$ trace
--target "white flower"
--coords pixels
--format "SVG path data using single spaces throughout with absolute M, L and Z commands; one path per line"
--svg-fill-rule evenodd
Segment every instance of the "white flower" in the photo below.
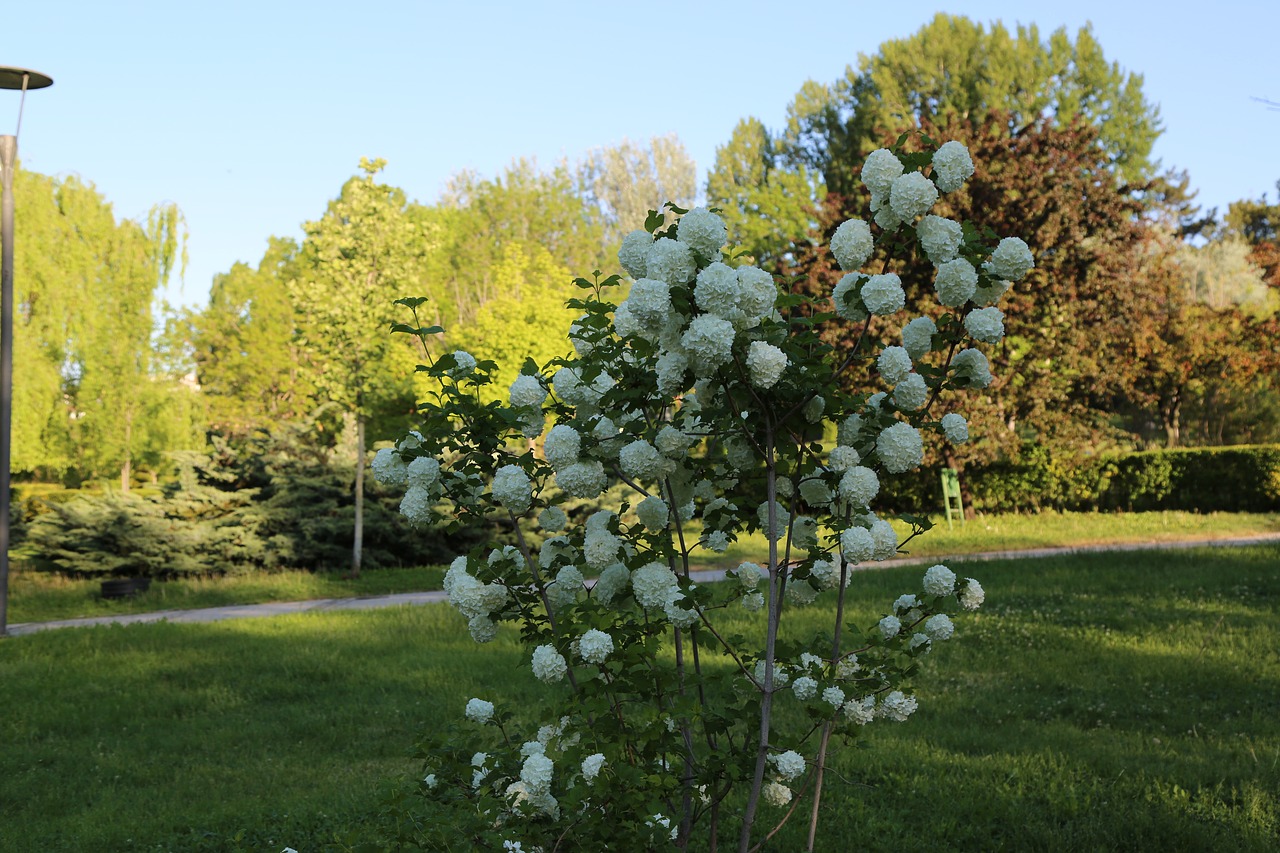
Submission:
M 615 308 L 613 322 L 614 332 L 618 337 L 623 339 L 639 335 L 643 331 L 639 322 L 631 312 L 631 305 L 625 300 Z
M 1002 295 L 1010 289 L 1012 282 L 997 279 L 987 284 L 981 284 L 976 288 L 971 300 L 977 306 L 987 306 L 992 305 L 999 300 Z
M 843 270 L 851 272 L 860 268 L 872 254 L 874 243 L 868 224 L 860 219 L 850 219 L 838 226 L 831 239 L 830 246 L 832 253 Z
M 925 623 L 925 630 L 931 639 L 937 641 L 945 641 L 951 638 L 954 633 L 954 625 L 949 617 L 945 614 L 940 613 L 929 618 Z
M 838 486 L 838 493 L 842 499 L 847 500 L 856 507 L 866 507 L 875 497 L 879 491 L 880 485 L 878 477 L 873 470 L 862 466 L 857 466 L 845 472 Z
M 898 275 L 891 273 L 871 276 L 861 289 L 862 302 L 871 314 L 881 316 L 890 315 L 902 309 L 905 304 L 905 293 Z
M 693 279 L 697 269 L 696 260 L 689 246 L 666 237 L 655 240 L 649 248 L 645 257 L 645 273 L 647 277 L 664 281 L 673 286 L 686 284 Z
M 861 462 L 857 451 L 852 446 L 841 445 L 830 450 L 828 457 L 828 467 L 835 472 L 845 471 Z
M 393 450 L 389 448 L 383 448 L 376 453 L 371 463 L 371 467 L 375 480 L 383 485 L 394 486 L 405 485 L 407 480 L 406 471 L 406 466 L 401 457 Z
M 598 602 L 606 605 L 610 604 L 613 599 L 624 593 L 630 582 L 630 573 L 622 563 L 616 563 L 604 569 L 591 591 Z
M 585 578 L 577 567 L 570 565 L 561 568 L 557 574 L 555 580 L 546 587 L 547 598 L 553 609 L 562 609 L 573 603 L 577 598 L 578 593 L 582 591 Z
M 799 493 L 804 502 L 810 506 L 816 508 L 829 506 L 833 498 L 831 490 L 825 481 L 816 477 L 810 477 L 801 481 L 799 488 Z
M 905 411 L 915 411 L 924 406 L 928 396 L 928 389 L 922 376 L 916 373 L 911 373 L 896 385 L 893 394 L 894 405 Z
M 953 260 L 957 258 L 963 235 L 962 226 L 955 221 L 933 215 L 927 215 L 917 224 L 916 231 L 921 247 L 930 261 L 937 265 Z
M 633 279 L 639 279 L 644 277 L 646 273 L 645 259 L 649 250 L 653 243 L 653 237 L 649 232 L 642 230 L 636 230 L 629 233 L 624 237 L 618 255 L 619 262 Z
M 861 668 L 856 654 L 849 654 L 842 657 L 837 661 L 836 666 L 835 674 L 838 679 L 847 680 L 852 678 Z
M 693 320 L 681 339 L 681 344 L 686 352 L 696 375 L 703 377 L 713 374 L 716 369 L 731 360 L 735 331 L 731 323 L 711 314 L 701 314 Z
M 567 522 L 567 515 L 557 506 L 548 506 L 538 515 L 538 523 L 543 530 L 549 533 L 556 533 L 564 529 Z
M 820 420 L 825 409 L 825 399 L 819 395 L 813 395 L 803 407 L 802 413 L 808 423 L 816 423 Z
M 818 529 L 816 520 L 808 516 L 797 515 L 792 522 L 792 543 L 794 547 L 803 550 L 817 548 L 817 533 Z
M 834 563 L 826 560 L 816 560 L 811 567 L 811 577 L 824 590 L 833 588 L 838 585 L 840 579 Z
M 978 275 L 972 264 L 964 258 L 957 258 L 938 265 L 934 284 L 940 303 L 948 307 L 958 307 L 964 304 L 975 292 L 978 282 Z
M 659 357 L 656 364 L 657 386 L 659 393 L 665 396 L 672 396 L 686 390 L 685 374 L 688 368 L 688 360 L 684 352 L 674 351 L 665 351 Z
M 563 656 L 552 645 L 544 644 L 535 648 L 532 657 L 532 668 L 535 676 L 546 683 L 550 683 L 562 680 L 567 672 L 567 664 Z
M 694 290 L 694 298 L 699 308 L 730 322 L 740 321 L 745 317 L 739 305 L 739 296 L 740 290 L 738 272 L 724 263 L 715 262 L 699 272 Z
M 824 689 L 822 693 L 822 700 L 837 709 L 843 706 L 845 699 L 845 694 L 843 690 L 835 685 Z
M 872 559 L 875 552 L 875 544 L 870 531 L 864 528 L 855 526 L 847 529 L 840 537 L 841 551 L 844 557 L 848 562 L 856 564 Z
M 975 579 L 971 578 L 966 578 L 966 584 L 959 594 L 958 598 L 961 605 L 965 610 L 973 611 L 979 609 L 985 600 L 985 593 L 979 582 Z
M 947 141 L 935 152 L 932 159 L 933 171 L 933 178 L 939 190 L 943 192 L 951 192 L 959 188 L 975 171 L 974 164 L 966 147 L 958 141 Z
M 901 630 L 901 622 L 895 615 L 889 615 L 882 618 L 879 623 L 879 628 L 884 639 L 890 639 L 898 635 Z
M 816 680 L 807 676 L 801 676 L 792 683 L 792 688 L 798 700 L 805 701 L 810 699 L 816 694 L 817 686 Z
M 1027 244 L 1019 238 L 1003 238 L 984 266 L 984 270 L 993 278 L 1015 282 L 1021 280 L 1034 265 L 1034 258 Z
M 400 504 L 400 512 L 411 522 L 416 525 L 427 523 L 432 519 L 432 497 L 428 490 L 420 486 L 410 486 Z
M 678 241 L 687 245 L 705 260 L 715 260 L 720 257 L 720 249 L 724 246 L 727 239 L 727 229 L 722 219 L 704 207 L 696 207 L 681 217 L 678 224 Z
M 876 440 L 876 453 L 889 473 L 902 473 L 917 467 L 923 462 L 923 446 L 920 434 L 915 428 L 904 422 L 897 422 L 880 432 Z
M 778 294 L 777 287 L 772 276 L 767 272 L 753 266 L 739 267 L 737 271 L 740 288 L 740 305 L 749 326 L 767 315 L 774 309 Z
M 761 389 L 769 389 L 778 381 L 789 362 L 787 355 L 778 347 L 761 341 L 753 341 L 748 348 L 746 361 L 751 383 Z
M 937 326 L 931 318 L 922 316 L 912 320 L 903 327 L 901 334 L 904 348 L 912 360 L 917 360 L 932 351 L 932 337 L 937 331 Z
M 842 318 L 854 322 L 861 322 L 866 320 L 869 316 L 861 297 L 861 284 L 867 278 L 858 273 L 847 273 L 837 284 L 833 290 L 832 297 L 835 313 Z
M 668 503 L 655 495 L 647 497 L 639 503 L 636 509 L 638 519 L 647 530 L 654 531 L 662 530 L 667 527 L 670 515 Z
M 603 569 L 617 560 L 619 550 L 622 546 L 621 540 L 606 529 L 588 531 L 584 539 L 583 551 L 584 559 L 587 565 L 595 569 Z
M 989 307 L 972 311 L 965 317 L 964 324 L 967 331 L 975 339 L 982 342 L 994 344 L 1000 342 L 1004 336 L 1003 314 L 998 308 Z
M 764 573 L 762 568 L 757 564 L 749 562 L 743 562 L 733 571 L 741 584 L 744 590 L 755 590 L 760 580 Z
M 511 384 L 509 395 L 511 406 L 515 408 L 538 407 L 545 403 L 548 393 L 536 376 L 522 374 Z
M 786 670 L 782 665 L 775 662 L 773 677 L 773 681 L 774 687 L 779 688 L 784 687 L 790 682 L 790 677 Z M 763 685 L 765 680 L 766 666 L 765 660 L 761 659 L 756 662 L 754 669 L 754 676 L 756 681 Z
M 588 784 L 592 784 L 595 780 L 606 762 L 605 757 L 602 753 L 595 753 L 585 758 L 581 764 L 581 770 L 583 778 Z
M 804 580 L 795 579 L 788 583 L 786 587 L 786 598 L 795 605 L 802 606 L 810 604 L 817 598 L 818 591 L 813 585 Z
M 875 211 L 873 219 L 884 231 L 892 233 L 902 224 L 902 221 L 897 215 L 892 206 L 886 201 L 882 202 L 881 206 Z M 877 198 L 873 197 L 872 202 L 874 207 Z
M 986 357 L 981 351 L 970 348 L 957 353 L 952 359 L 951 366 L 954 370 L 953 379 L 958 387 L 965 387 L 981 389 L 987 387 L 991 382 L 993 378 L 990 372 L 989 363 Z
M 476 698 L 471 698 L 467 703 L 465 710 L 465 715 L 469 720 L 483 725 L 492 719 L 495 709 L 493 703 Z
M 516 515 L 522 514 L 530 508 L 532 500 L 531 482 L 523 470 L 518 465 L 506 465 L 496 471 L 492 483 L 492 494 L 500 504 Z
M 676 577 L 667 566 L 657 562 L 651 562 L 634 571 L 631 576 L 631 586 L 637 602 L 642 607 L 648 609 L 663 608 L 671 597 L 679 591 Z
M 867 186 L 873 197 L 888 198 L 893 181 L 903 173 L 903 166 L 900 160 L 888 149 L 881 148 L 869 154 L 862 168 L 861 177 L 863 183 Z
M 776 781 L 765 782 L 761 790 L 761 796 L 767 804 L 777 807 L 781 807 L 787 805 L 791 800 L 793 796 L 792 790 L 788 787 Z
M 766 501 L 757 508 L 757 516 L 762 531 L 769 539 L 778 540 L 785 534 L 790 521 L 790 513 L 776 501 L 772 502 L 774 514 L 774 525 L 770 528 L 769 521 L 769 512 L 771 503 Z
M 436 774 L 432 773 L 424 777 L 423 782 L 428 789 L 433 789 L 438 786 L 438 781 Z
M 743 608 L 751 612 L 759 611 L 764 605 L 764 598 L 762 593 L 758 592 L 754 592 L 743 596 L 742 603 Z
M 614 651 L 614 644 L 610 635 L 597 629 L 589 629 L 580 639 L 578 644 L 580 657 L 588 663 L 600 664 Z
M 663 474 L 665 460 L 654 446 L 641 438 L 624 445 L 619 454 L 619 462 L 622 472 L 632 479 L 654 481 Z
M 780 777 L 785 780 L 791 780 L 804 773 L 807 766 L 804 757 L 792 749 L 779 754 L 770 754 L 769 759 Z
M 859 725 L 866 725 L 874 718 L 875 696 L 868 696 L 860 699 L 849 699 L 842 708 L 845 718 Z
M 938 187 L 921 173 L 914 171 L 902 175 L 893 180 L 890 192 L 889 201 L 894 214 L 904 222 L 911 222 L 918 216 L 928 213 L 938 198 Z
M 568 336 L 575 351 L 580 357 L 585 358 L 591 355 L 595 349 L 595 344 L 588 338 L 597 334 L 583 325 L 583 321 L 589 317 L 584 314 L 572 323 L 569 330 Z
M 607 479 L 602 465 L 598 460 L 588 462 L 577 462 L 556 472 L 556 484 L 565 492 L 574 497 L 588 499 L 595 498 L 607 488 Z
M 905 722 L 910 715 L 917 709 L 917 700 L 913 697 L 907 697 L 900 691 L 893 691 L 883 697 L 877 709 L 878 716 L 900 722 Z
M 906 349 L 899 346 L 889 346 L 884 348 L 877 360 L 877 370 L 886 383 L 893 385 L 905 378 L 912 370 L 912 360 Z
M 673 426 L 668 424 L 659 431 L 654 442 L 660 453 L 669 458 L 680 458 L 686 455 L 688 450 L 696 440 L 693 436 L 687 434 Z
M 893 609 L 895 613 L 905 613 L 917 607 L 918 603 L 916 596 L 913 594 L 903 594 L 896 599 L 893 605 Z
M 402 453 L 408 451 L 418 449 L 422 444 L 425 438 L 418 431 L 412 430 L 397 443 L 396 449 Z
M 628 297 L 627 302 L 631 315 L 643 329 L 653 332 L 661 331 L 673 312 L 670 296 L 670 285 L 665 281 L 648 278 L 642 278 L 634 283 Z
M 956 574 L 943 564 L 937 564 L 926 570 L 923 580 L 923 588 L 926 594 L 937 596 L 943 596 L 950 595 L 955 589 Z
M 908 650 L 913 652 L 923 646 L 924 648 L 924 654 L 926 654 L 932 649 L 932 642 L 930 637 L 926 634 L 917 632 L 913 634 L 908 643 Z
M 964 417 L 955 413 L 948 413 L 942 417 L 941 422 L 946 439 L 950 442 L 957 444 L 966 442 L 969 438 L 968 425 Z
M 455 367 L 448 371 L 449 375 L 456 377 L 465 375 L 471 372 L 475 367 L 477 363 L 475 358 L 466 351 L 458 350 L 453 353 Z
M 549 790 L 552 781 L 554 764 L 552 760 L 544 754 L 537 753 L 527 756 L 522 766 L 520 778 L 531 792 L 544 792 Z
M 898 541 L 896 532 L 890 523 L 882 519 L 877 518 L 871 522 L 870 534 L 874 544 L 874 551 L 871 558 L 876 561 L 884 561 L 894 556 L 897 552 Z

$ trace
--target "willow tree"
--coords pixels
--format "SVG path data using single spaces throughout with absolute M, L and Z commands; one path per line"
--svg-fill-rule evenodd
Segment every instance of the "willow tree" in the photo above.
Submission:
M 401 336 L 391 337 L 387 328 L 400 317 L 393 301 L 405 293 L 420 291 L 433 238 L 400 189 L 376 182 L 376 175 L 386 166 L 386 160 L 361 158 L 361 173 L 348 180 L 321 218 L 304 224 L 304 236 L 288 286 L 295 309 L 300 345 L 312 363 L 318 398 L 338 405 L 355 425 L 354 504 L 352 575 L 360 572 L 363 537 L 364 473 L 369 424 L 373 421 L 379 432 L 393 433 L 382 425 L 412 412 L 414 401 L 409 376 L 414 358 Z

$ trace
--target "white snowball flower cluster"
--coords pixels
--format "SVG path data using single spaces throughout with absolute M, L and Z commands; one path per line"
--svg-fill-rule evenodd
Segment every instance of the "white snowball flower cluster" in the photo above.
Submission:
M 1011 281 L 997 280 L 981 284 L 976 288 L 971 300 L 976 306 L 983 307 L 992 305 L 996 302 L 1009 290 L 1012 285 Z
M 777 383 L 789 362 L 787 355 L 779 348 L 771 344 L 760 341 L 754 341 L 749 345 L 746 362 L 751 383 L 762 390 L 767 390 Z
M 880 620 L 879 624 L 879 628 L 884 639 L 890 639 L 898 635 L 901 630 L 902 624 L 898 617 L 893 615 L 887 615 Z
M 945 614 L 939 613 L 929 618 L 925 623 L 925 631 L 932 640 L 939 642 L 949 640 L 954 634 L 954 625 L 951 619 Z
M 842 533 L 840 541 L 842 554 L 848 562 L 855 564 L 871 560 L 875 553 L 875 543 L 870 531 L 864 528 L 855 526 L 849 528 Z
M 642 607 L 649 609 L 663 608 L 678 592 L 677 578 L 668 567 L 658 562 L 651 562 L 634 571 L 631 576 L 631 586 L 637 602 Z
M 651 495 L 642 500 L 636 508 L 637 516 L 641 524 L 649 531 L 656 531 L 664 529 L 668 526 L 670 515 L 669 507 L 665 500 L 655 495 Z
M 953 378 L 959 387 L 965 387 L 981 389 L 986 387 L 991 383 L 993 378 L 990 372 L 989 363 L 986 357 L 981 351 L 969 348 L 961 351 L 952 358 L 951 365 L 954 370 Z
M 840 481 L 837 490 L 840 497 L 856 507 L 865 507 L 875 498 L 879 491 L 880 485 L 879 479 L 872 469 L 861 466 L 856 466 L 846 471 Z
M 953 140 L 945 143 L 934 153 L 932 160 L 933 178 L 939 190 L 943 192 L 952 192 L 959 188 L 975 171 L 974 164 L 967 149 L 962 143 Z
M 607 478 L 602 465 L 599 461 L 579 461 L 556 472 L 556 484 L 565 492 L 574 497 L 589 499 L 599 496 L 607 487 Z
M 563 510 L 556 506 L 550 506 L 541 511 L 538 517 L 539 526 L 545 531 L 549 533 L 556 533 L 563 530 L 567 523 L 567 517 Z
M 978 609 L 985 602 L 985 593 L 979 582 L 975 579 L 967 577 L 965 586 L 960 592 L 958 597 L 961 605 L 965 610 L 973 611 Z
M 621 563 L 615 563 L 605 569 L 598 578 L 592 590 L 595 599 L 602 604 L 609 605 L 612 601 L 625 593 L 630 584 L 631 572 Z
M 1005 332 L 1003 321 L 1004 315 L 998 308 L 989 307 L 971 311 L 964 319 L 964 324 L 967 332 L 975 339 L 981 342 L 993 344 L 998 343 L 1003 339 Z
M 926 215 L 915 227 L 921 248 L 932 263 L 938 265 L 955 259 L 958 255 L 963 236 L 963 230 L 960 224 L 952 220 L 934 215 Z
M 774 310 L 778 294 L 777 287 L 771 274 L 754 266 L 739 267 L 737 272 L 739 281 L 741 307 L 746 319 L 746 326 L 751 327 Z
M 845 695 L 844 690 L 836 686 L 831 686 L 824 689 L 822 693 L 822 700 L 836 709 L 842 707 L 845 701 Z
M 645 330 L 655 334 L 661 331 L 672 314 L 672 305 L 670 295 L 670 285 L 666 282 L 658 279 L 642 278 L 634 283 L 626 303 L 633 318 Z
M 861 322 L 866 320 L 869 315 L 861 297 L 861 288 L 867 277 L 857 273 L 849 273 L 842 277 L 833 290 L 832 297 L 835 313 L 842 318 L 854 322 Z
M 735 331 L 732 323 L 710 314 L 703 314 L 693 319 L 681 340 L 681 344 L 691 360 L 691 364 L 696 375 L 703 377 L 712 375 L 717 369 L 731 360 Z
M 451 565 L 444 578 L 443 587 L 451 604 L 468 618 L 473 635 L 477 642 L 486 642 L 481 636 L 492 638 L 493 625 L 490 614 L 502 608 L 509 601 L 509 595 L 505 587 L 498 583 L 483 583 L 468 572 L 467 559 L 459 556 Z
M 727 230 L 722 218 L 703 207 L 696 207 L 680 218 L 678 228 L 678 241 L 687 245 L 697 254 L 706 260 L 714 260 L 720 257 L 720 251 L 727 241 Z
M 605 757 L 602 753 L 595 753 L 586 757 L 581 764 L 581 771 L 583 779 L 590 785 L 595 781 L 606 762 Z
M 629 275 L 634 279 L 645 278 L 646 270 L 645 260 L 649 250 L 653 243 L 653 237 L 649 232 L 639 229 L 630 232 L 624 236 L 618 255 L 619 262 Z
M 857 451 L 851 446 L 841 445 L 830 450 L 828 457 L 828 467 L 835 472 L 843 472 L 856 465 L 860 462 L 860 457 Z
M 774 524 L 771 529 L 768 521 L 771 502 L 765 500 L 757 509 L 757 516 L 762 532 L 770 539 L 779 540 L 785 535 L 790 524 L 790 512 L 777 501 L 772 502 L 774 517 Z
M 895 614 L 911 614 L 911 611 L 916 609 L 918 605 L 918 601 L 915 595 L 907 593 L 900 596 L 894 602 L 892 606 Z M 917 613 L 913 615 L 906 615 L 907 621 L 915 621 L 919 614 L 917 610 Z
M 449 375 L 456 377 L 468 375 L 476 366 L 477 360 L 469 353 L 463 350 L 459 350 L 452 353 L 455 366 L 448 371 Z
M 697 262 L 691 249 L 683 243 L 664 237 L 654 241 L 647 251 L 645 258 L 645 275 L 650 278 L 662 280 L 673 286 L 686 284 L 692 280 L 697 270 Z
M 881 700 L 876 710 L 878 716 L 898 722 L 905 722 L 908 718 L 917 708 L 917 700 L 913 697 L 907 697 L 900 691 L 892 691 Z
M 776 807 L 786 806 L 793 799 L 793 793 L 790 788 L 776 781 L 769 781 L 764 784 L 761 790 L 761 796 L 767 804 Z
M 902 473 L 918 467 L 923 462 L 923 443 L 919 431 L 905 422 L 897 422 L 880 432 L 876 440 L 876 453 L 889 473 Z
M 486 724 L 492 719 L 495 708 L 494 703 L 476 698 L 472 698 L 467 703 L 465 710 L 465 716 L 472 721 L 481 724 Z
M 796 778 L 805 772 L 807 765 L 805 759 L 797 751 L 789 750 L 779 754 L 771 754 L 769 758 L 780 778 L 788 781 Z
M 583 551 L 584 561 L 592 568 L 600 570 L 617 561 L 618 555 L 623 546 L 622 541 L 607 529 L 595 529 L 587 532 L 584 538 Z
M 811 578 L 824 590 L 835 588 L 839 584 L 840 576 L 835 563 L 827 560 L 816 560 L 811 567 Z
M 861 178 L 872 195 L 872 210 L 877 209 L 883 201 L 888 198 L 894 180 L 903 174 L 904 168 L 900 160 L 888 149 L 881 148 L 869 154 L 861 170 Z
M 656 365 L 657 387 L 660 394 L 671 396 L 678 393 L 686 388 L 685 375 L 689 365 L 686 355 L 682 352 L 669 350 L 660 355 Z
M 585 579 L 581 572 L 576 566 L 570 565 L 561 568 L 558 572 L 555 579 L 546 589 L 547 597 L 553 609 L 561 609 L 570 605 L 577 599 L 578 593 L 582 591 Z
M 495 500 L 511 512 L 520 516 L 530 508 L 532 501 L 532 484 L 526 473 L 518 465 L 507 465 L 497 470 L 494 475 L 491 488 Z
M 942 417 L 941 424 L 947 441 L 957 444 L 966 442 L 969 438 L 968 425 L 964 417 L 955 413 L 948 413 Z
M 916 373 L 911 373 L 894 387 L 893 397 L 894 405 L 905 411 L 915 411 L 923 407 L 928 397 L 928 389 L 923 377 Z
M 552 683 L 562 680 L 567 672 L 567 663 L 564 658 L 552 645 L 544 644 L 535 648 L 532 657 L 532 668 L 535 676 L 546 683 Z
M 526 758 L 521 769 L 520 780 L 526 785 L 530 792 L 544 792 L 549 791 L 553 777 L 554 767 L 554 762 L 543 753 L 533 753 Z
M 371 467 L 375 480 L 381 484 L 391 486 L 400 486 L 405 485 L 407 478 L 407 467 L 400 455 L 394 450 L 390 448 L 385 448 L 377 451 L 371 463 Z
M 548 393 L 536 376 L 522 374 L 511 384 L 509 393 L 510 405 L 515 408 L 540 407 L 546 400 Z
M 742 319 L 744 315 L 739 305 L 740 288 L 737 271 L 723 263 L 717 262 L 710 265 L 698 273 L 694 293 L 695 301 L 701 310 L 731 322 Z
M 809 676 L 801 676 L 794 681 L 791 685 L 797 699 L 802 701 L 806 701 L 812 698 L 816 695 L 817 687 L 817 681 Z
M 978 275 L 972 264 L 964 258 L 957 258 L 938 265 L 936 270 L 935 287 L 940 303 L 948 307 L 960 307 L 973 296 L 978 284 Z
M 633 479 L 648 481 L 656 480 L 664 473 L 665 459 L 653 445 L 641 438 L 624 445 L 619 454 L 619 464 L 624 474 Z
M 614 650 L 614 643 L 610 635 L 597 629 L 591 629 L 583 634 L 578 643 L 579 655 L 586 663 L 601 664 Z
M 904 348 L 911 359 L 917 360 L 932 351 L 932 336 L 937 333 L 937 325 L 931 318 L 922 316 L 912 320 L 903 327 L 901 334 Z
M 871 276 L 861 289 L 862 303 L 871 314 L 879 316 L 888 316 L 902 309 L 905 304 L 905 293 L 899 275 L 890 273 Z
M 669 458 L 680 458 L 686 455 L 687 451 L 696 441 L 695 437 L 684 432 L 672 425 L 668 424 L 661 429 L 655 438 L 655 445 L 661 454 Z
M 888 346 L 883 349 L 876 362 L 877 370 L 886 383 L 893 385 L 905 378 L 911 371 L 913 366 L 911 357 L 904 347 L 896 346 Z
M 932 566 L 926 570 L 923 580 L 923 587 L 926 594 L 937 596 L 946 596 L 951 594 L 955 588 L 956 574 L 945 565 L 939 564 Z
M 938 187 L 920 172 L 914 171 L 902 175 L 894 180 L 891 186 L 889 202 L 897 218 L 905 222 L 912 222 L 918 216 L 928 213 L 938 198 Z
M 851 699 L 846 702 L 842 709 L 846 719 L 859 725 L 865 725 L 873 720 L 875 715 L 875 696 L 869 696 L 858 699 Z
M 876 561 L 883 561 L 891 558 L 897 554 L 898 540 L 896 532 L 890 523 L 883 519 L 876 518 L 871 522 L 870 533 L 874 546 L 872 559 Z
M 988 261 L 984 264 L 984 268 L 991 277 L 1014 282 L 1021 280 L 1034 265 L 1034 258 L 1027 244 L 1022 239 L 1014 237 L 1002 239 Z
M 848 272 L 856 271 L 868 260 L 874 249 L 874 241 L 867 223 L 860 219 L 848 219 L 837 228 L 830 241 L 830 250 L 842 269 Z

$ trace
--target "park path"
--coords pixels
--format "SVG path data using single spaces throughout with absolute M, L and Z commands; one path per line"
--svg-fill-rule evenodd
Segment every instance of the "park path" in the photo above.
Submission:
M 298 613 L 377 609 L 383 607 L 437 603 L 447 600 L 445 592 L 439 590 L 364 597 L 237 605 L 186 610 L 173 610 L 40 622 L 10 624 L 7 631 L 11 637 L 52 629 L 159 622 L 184 623 L 203 623 L 242 618 L 258 618 Z M 1184 549 L 1198 547 L 1239 547 L 1280 541 L 1280 532 L 1246 537 L 1070 546 L 918 557 L 905 557 L 859 566 L 863 570 L 954 561 L 974 561 L 1039 558 L 1076 554 Z M 693 571 L 694 580 L 709 582 L 724 579 L 725 569 Z

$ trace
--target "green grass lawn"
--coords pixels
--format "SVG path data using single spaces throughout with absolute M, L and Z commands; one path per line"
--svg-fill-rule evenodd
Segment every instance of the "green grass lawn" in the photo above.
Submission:
M 1247 548 L 1081 555 L 1034 560 L 953 564 L 959 574 L 979 577 L 987 591 L 987 606 L 975 616 L 957 620 L 958 636 L 927 658 L 917 687 L 921 710 L 906 724 L 876 722 L 867 731 L 871 749 L 839 752 L 824 795 L 824 850 L 1273 850 L 1280 825 L 1280 544 Z M 367 829 L 360 819 L 376 809 L 385 778 L 409 779 L 418 769 L 404 757 L 420 731 L 460 715 L 469 696 L 489 697 L 527 708 L 540 692 L 508 631 L 487 647 L 473 645 L 459 616 L 443 605 L 373 611 L 319 613 L 201 625 L 154 624 L 47 632 L 0 641 L 0 847 L 7 851 L 222 850 L 338 849 L 333 839 Z M 873 621 L 896 595 L 919 586 L 919 568 L 895 568 L 854 577 L 855 615 Z M 793 630 L 804 635 L 829 615 L 821 602 L 794 615 Z M 803 827 L 798 823 L 778 836 L 770 850 L 800 850 Z
M 351 597 L 440 589 L 444 567 L 368 570 L 354 581 L 333 573 L 279 572 L 211 579 L 178 580 L 154 584 L 149 591 L 134 598 L 102 600 L 98 581 L 70 580 L 43 573 L 16 570 L 11 576 L 8 622 L 15 623 L 265 602 Z M 908 544 L 906 552 L 915 557 L 1067 545 L 1113 544 L 1200 538 L 1222 538 L 1280 532 L 1280 514 L 1155 512 L 1119 514 L 1045 512 L 1037 515 L 982 516 L 950 528 L 942 518 L 936 518 L 937 527 Z M 701 567 L 730 567 L 746 560 L 767 561 L 767 543 L 758 533 L 735 543 L 722 555 L 700 550 L 695 559 Z M 905 537 L 907 526 L 894 522 Z

